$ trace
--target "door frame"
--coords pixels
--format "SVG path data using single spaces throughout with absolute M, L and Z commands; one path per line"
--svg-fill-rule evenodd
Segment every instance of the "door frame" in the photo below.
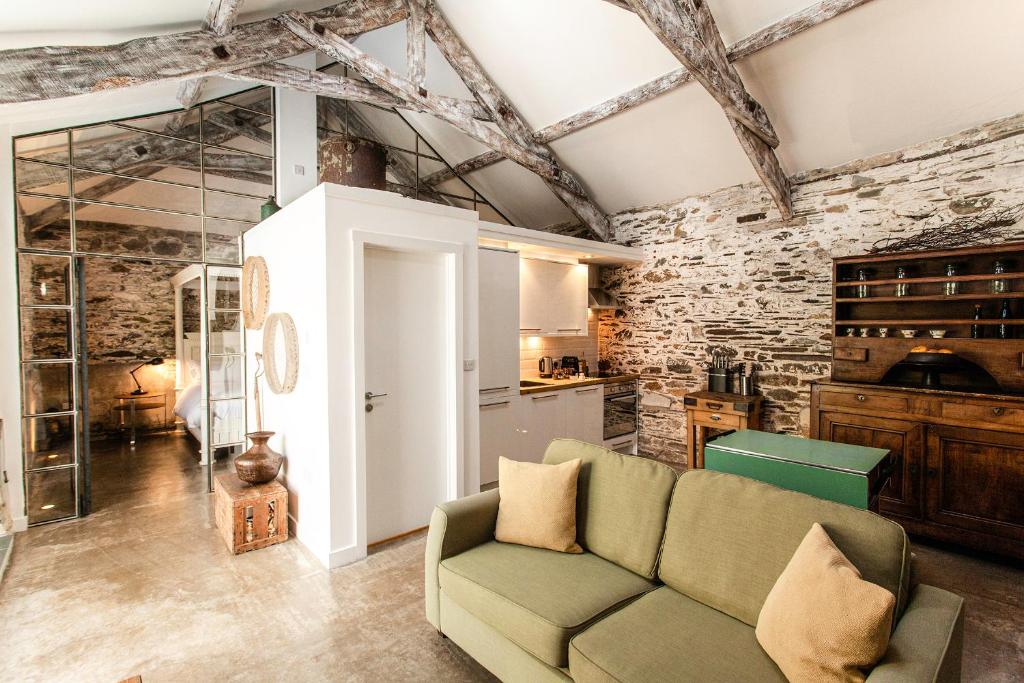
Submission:
M 465 449 L 464 436 L 464 412 L 465 400 L 462 375 L 463 339 L 465 322 L 463 312 L 465 246 L 460 243 L 411 237 L 360 230 L 352 230 L 353 280 L 353 324 L 351 328 L 353 354 L 352 358 L 354 383 L 353 410 L 354 415 L 355 491 L 357 546 L 362 557 L 366 554 L 367 540 L 366 422 L 363 408 L 366 389 L 365 298 L 365 260 L 367 247 L 415 253 L 430 253 L 444 256 L 446 289 L 445 304 L 447 319 L 443 322 L 446 336 L 445 351 L 445 371 L 446 471 L 445 501 L 464 496 Z

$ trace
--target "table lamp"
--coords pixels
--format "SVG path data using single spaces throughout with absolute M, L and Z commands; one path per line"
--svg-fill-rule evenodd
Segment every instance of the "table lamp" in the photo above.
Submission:
M 131 377 L 135 383 L 137 388 L 129 393 L 132 395 L 143 395 L 147 393 L 142 387 L 135 375 L 138 370 L 147 365 L 162 365 L 165 360 L 161 357 L 155 357 L 140 364 L 131 370 L 130 373 Z

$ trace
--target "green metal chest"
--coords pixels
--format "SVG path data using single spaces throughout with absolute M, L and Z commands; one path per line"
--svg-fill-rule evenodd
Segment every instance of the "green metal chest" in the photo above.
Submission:
M 705 445 L 705 469 L 744 476 L 784 488 L 864 509 L 877 509 L 877 495 L 890 475 L 891 460 L 889 450 L 844 444 L 752 430 L 741 430 L 716 438 Z

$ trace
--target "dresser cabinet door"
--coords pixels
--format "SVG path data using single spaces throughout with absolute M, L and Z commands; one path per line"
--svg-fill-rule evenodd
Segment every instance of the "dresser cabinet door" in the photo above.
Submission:
M 928 431 L 927 456 L 927 517 L 928 521 L 1024 542 L 1024 435 L 1002 432 L 946 426 L 929 426 Z
M 881 492 L 879 502 L 879 511 L 915 519 L 921 518 L 923 512 L 922 495 L 923 428 L 921 424 L 907 421 L 843 413 L 821 412 L 819 430 L 816 438 L 846 444 L 888 449 L 893 459 L 893 470 L 888 482 Z

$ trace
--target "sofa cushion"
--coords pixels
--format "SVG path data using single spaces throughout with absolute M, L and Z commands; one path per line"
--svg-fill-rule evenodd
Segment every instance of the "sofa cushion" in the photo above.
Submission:
M 669 503 L 676 480 L 676 472 L 666 465 L 644 458 L 620 454 L 602 447 L 569 439 L 555 439 L 549 445 L 543 461 L 548 464 L 556 464 L 579 458 L 583 460 L 577 487 L 577 541 L 590 552 L 648 578 L 654 578 Z
M 598 617 L 653 588 L 655 584 L 591 553 L 575 555 L 517 545 L 490 542 L 443 561 L 439 573 L 441 591 L 464 609 L 500 632 L 525 650 L 551 666 L 559 667 L 567 664 L 567 649 L 570 638 Z
M 499 456 L 499 507 L 494 536 L 498 541 L 578 554 L 583 552 L 576 540 L 576 517 L 577 483 L 581 460 L 575 459 L 555 465 L 516 461 Z
M 758 645 L 752 627 L 666 587 L 661 587 L 599 621 L 571 640 L 569 654 L 569 671 L 577 683 L 684 681 L 716 682 L 763 681 L 787 681 L 782 673 Z
M 676 590 L 753 626 L 766 598 L 813 523 L 819 522 L 841 552 L 860 570 L 864 579 L 890 591 L 897 599 L 894 623 L 902 612 L 908 594 L 910 554 L 907 537 L 901 526 L 867 511 L 797 493 L 738 476 L 702 470 L 684 472 L 676 486 L 667 523 L 659 571 L 660 580 Z

